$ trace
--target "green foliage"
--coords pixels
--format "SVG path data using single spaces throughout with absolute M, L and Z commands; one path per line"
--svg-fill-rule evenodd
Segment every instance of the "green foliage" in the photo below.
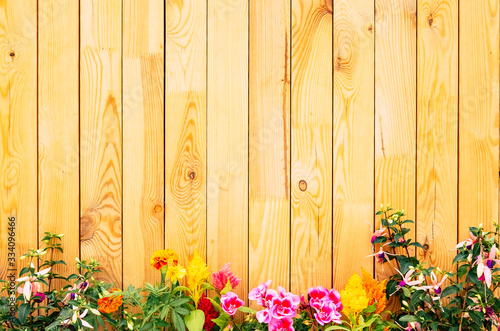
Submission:
M 390 259 L 396 261 L 397 269 L 402 273 L 396 273 L 389 278 L 386 291 L 388 297 L 395 296 L 401 304 L 400 310 L 395 312 L 392 316 L 396 323 L 403 328 L 419 326 L 423 330 L 491 330 L 498 322 L 498 315 L 500 311 L 500 300 L 494 296 L 494 292 L 500 285 L 500 277 L 498 273 L 500 266 L 497 257 L 498 251 L 499 225 L 494 223 L 495 231 L 485 231 L 482 226 L 470 228 L 470 237 L 456 247 L 457 253 L 453 260 L 454 269 L 450 272 L 431 267 L 427 267 L 417 259 L 415 255 L 410 253 L 409 247 L 417 249 L 425 249 L 423 245 L 406 237 L 411 230 L 404 225 L 413 222 L 406 219 L 403 211 L 394 210 L 389 206 L 383 208 L 375 214 L 381 216 L 381 224 L 387 230 L 372 240 L 375 252 L 378 245 L 387 244 L 379 249 L 386 249 L 390 255 Z M 376 259 L 381 263 L 388 263 L 382 259 Z M 491 272 L 491 282 L 488 276 Z

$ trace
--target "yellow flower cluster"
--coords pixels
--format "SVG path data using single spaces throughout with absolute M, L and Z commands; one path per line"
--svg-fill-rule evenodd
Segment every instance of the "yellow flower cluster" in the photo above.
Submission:
M 353 314 L 357 314 L 367 307 L 369 303 L 369 299 L 366 292 L 363 287 L 362 280 L 355 272 L 349 280 L 344 290 L 341 290 L 340 294 L 343 307 L 343 311 L 346 315 Z
M 170 278 L 171 283 L 174 283 L 179 280 L 183 278 L 186 274 L 186 269 L 183 267 L 179 265 L 175 265 L 177 266 L 171 266 L 168 268 L 166 273 L 166 277 Z
M 386 286 L 384 281 L 380 283 L 374 280 L 370 274 L 364 269 L 362 269 L 362 274 L 363 278 L 359 277 L 356 273 L 349 279 L 345 289 L 340 292 L 343 307 L 343 312 L 347 315 L 351 314 L 356 315 L 369 306 L 377 302 L 377 308 L 375 313 L 379 314 L 386 308 L 386 299 L 385 292 Z
M 210 275 L 209 267 L 200 256 L 196 249 L 194 255 L 187 268 L 188 282 L 188 286 L 190 290 L 192 300 L 193 298 L 196 308 L 203 293 L 203 289 L 202 286 Z

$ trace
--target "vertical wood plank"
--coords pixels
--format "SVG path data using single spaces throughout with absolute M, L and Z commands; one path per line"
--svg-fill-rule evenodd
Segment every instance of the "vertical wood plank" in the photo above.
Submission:
M 375 114 L 375 198 L 377 209 L 380 204 L 390 204 L 395 208 L 404 209 L 408 219 L 415 220 L 416 128 L 416 0 L 377 0 L 375 15 Z M 384 272 L 378 263 L 376 273 L 383 279 L 394 272 L 395 262 L 384 266 Z M 414 239 L 414 225 L 411 225 L 412 238 Z M 377 224 L 381 221 L 377 217 Z
M 419 0 L 418 5 L 418 37 L 417 110 L 417 197 L 418 241 L 429 246 L 427 250 L 417 249 L 419 260 L 427 262 L 429 266 L 435 266 L 451 271 L 454 252 L 449 250 L 455 247 L 457 238 L 458 160 L 458 0 Z
M 224 263 L 230 262 L 234 273 L 243 279 L 236 291 L 243 300 L 247 299 L 248 269 L 248 0 L 216 0 L 208 2 L 208 51 L 207 110 L 207 159 L 208 163 L 207 186 L 207 262 L 214 270 L 221 267 Z
M 38 247 L 37 228 L 37 5 L 36 0 L 24 1 L 5 1 L 0 1 L 0 121 L 1 133 L 0 156 L 1 183 L 0 198 L 0 272 L 0 279 L 5 279 L 12 269 L 21 270 L 29 261 L 20 262 L 19 257 L 29 249 Z M 16 227 L 13 231 L 9 230 L 9 218 L 15 218 Z M 14 238 L 14 251 L 9 250 L 9 237 Z M 13 237 L 8 234 L 14 232 Z
M 80 231 L 81 237 L 81 258 L 94 258 L 100 262 L 104 271 L 98 278 L 115 284 L 120 287 L 122 283 L 122 135 L 121 47 L 121 28 L 122 4 L 120 0 L 80 0 L 80 7 L 80 114 L 81 211 Z
M 78 44 L 79 36 L 79 3 L 74 1 L 38 0 L 38 19 L 41 23 L 38 29 L 39 42 L 38 55 L 38 128 L 39 168 L 38 172 L 39 194 L 39 235 L 42 239 L 46 231 L 65 234 L 62 243 L 64 254 L 55 251 L 53 259 L 66 261 L 68 265 L 56 265 L 53 271 L 66 276 L 76 272 L 74 261 L 80 254 L 79 235 L 79 138 L 78 134 L 79 112 L 79 48 Z
M 160 280 L 159 273 L 150 267 L 149 258 L 155 250 L 163 249 L 164 243 L 164 74 L 164 5 L 162 0 L 124 0 L 123 5 L 123 208 L 123 254 L 126 258 L 123 264 L 123 277 L 124 285 L 140 286 L 145 282 L 153 283 Z
M 498 216 L 499 123 L 499 2 L 492 0 L 462 0 L 459 5 L 460 15 L 460 57 L 459 80 L 460 84 L 459 133 L 459 242 L 468 236 L 468 227 L 477 225 L 481 222 L 487 228 L 491 229 L 492 223 Z
M 182 2 L 169 0 L 166 9 L 167 26 L 166 39 L 166 91 L 165 142 L 166 164 L 165 175 L 166 219 L 165 246 L 178 252 L 181 263 L 186 264 L 197 249 L 202 257 L 206 257 L 206 127 L 207 123 L 206 96 L 206 1 L 196 0 Z
M 250 2 L 249 86 L 249 215 L 249 288 L 253 288 L 263 282 L 272 279 L 275 286 L 279 285 L 289 288 L 290 224 L 290 188 L 289 184 L 290 172 L 290 22 L 290 0 L 268 2 L 264 0 Z
M 372 229 L 365 222 L 373 223 L 374 205 L 374 36 L 374 7 L 372 0 L 334 0 L 334 140 L 333 162 L 334 172 L 333 271 L 333 287 L 342 289 L 351 275 L 362 267 L 368 270 L 373 270 L 373 259 L 364 258 L 371 252 L 371 246 L 368 240 Z M 353 234 L 361 240 L 353 240 Z
M 308 287 L 321 285 L 329 288 L 332 284 L 332 123 L 333 78 L 332 67 L 333 40 L 332 12 L 333 8 L 332 0 L 292 0 L 292 35 L 291 146 L 291 196 L 292 200 L 291 213 L 291 258 L 293 262 L 291 269 L 292 291 L 306 294 Z

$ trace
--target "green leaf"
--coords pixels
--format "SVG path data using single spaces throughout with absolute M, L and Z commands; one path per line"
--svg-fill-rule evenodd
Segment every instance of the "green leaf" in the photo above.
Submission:
M 430 325 L 430 326 L 434 331 L 438 331 L 438 326 L 436 322 L 432 322 Z
M 176 287 L 175 288 L 172 293 L 176 293 L 181 291 L 188 292 L 191 290 L 187 287 L 183 286 L 178 286 Z
M 228 280 L 221 292 L 221 295 L 225 295 L 226 294 L 230 291 L 232 290 L 232 288 L 231 283 L 229 278 Z
M 413 246 L 423 249 L 425 248 L 418 242 L 414 242 L 412 243 L 408 246 Z
M 215 289 L 212 284 L 211 284 L 207 282 L 206 282 L 202 284 L 202 288 L 205 290 L 215 290 Z
M 212 298 L 208 298 L 211 302 L 215 310 L 220 313 L 222 312 L 222 309 L 219 303 Z
M 20 305 L 18 312 L 19 319 L 22 325 L 23 324 L 25 323 L 27 318 L 30 313 L 31 309 L 30 305 L 28 303 L 24 303 Z
M 193 311 L 192 310 L 191 314 L 184 317 L 184 321 L 189 331 L 202 331 L 205 319 L 205 315 L 203 311 L 198 309 Z
M 175 307 L 180 306 L 190 301 L 192 299 L 188 298 L 182 297 L 176 299 L 171 302 L 170 301 L 170 306 Z
M 405 296 L 407 297 L 411 297 L 411 293 L 409 289 L 405 286 L 403 287 L 402 288 L 402 289 L 404 293 Z
M 457 293 L 461 291 L 460 287 L 455 285 L 451 285 L 447 287 L 442 291 L 441 296 L 443 298 Z
M 484 314 L 480 312 L 471 310 L 469 310 L 469 315 L 471 318 L 477 325 L 482 326 L 483 326 Z
M 386 243 L 387 242 L 387 238 L 383 236 L 381 236 L 377 237 L 374 241 L 374 244 Z
M 339 330 L 351 330 L 345 327 L 334 325 L 335 326 L 331 326 L 325 329 L 324 331 Z
M 222 331 L 226 326 L 228 322 L 230 317 L 231 316 L 224 312 L 222 312 L 217 319 L 212 319 L 212 322 L 219 326 L 219 327 Z
M 238 309 L 238 310 L 244 313 L 253 314 L 257 313 L 256 312 L 256 311 L 248 307 L 241 307 L 239 308 Z
M 409 322 L 407 323 L 415 322 L 417 321 L 416 317 L 412 315 L 406 315 L 402 317 L 399 320 L 399 321 L 404 322 Z
M 186 327 L 185 322 L 179 314 L 173 313 L 172 316 L 172 320 L 175 327 L 178 331 L 185 331 Z M 202 322 L 201 328 L 198 330 L 200 331 L 202 330 L 203 324 Z M 187 328 L 191 331 L 191 329 Z M 201 313 L 203 314 L 202 310 Z M 185 318 L 188 317 L 187 315 Z

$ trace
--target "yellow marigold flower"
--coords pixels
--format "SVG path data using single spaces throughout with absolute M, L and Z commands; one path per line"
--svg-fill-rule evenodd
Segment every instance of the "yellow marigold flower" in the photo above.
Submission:
M 363 287 L 362 280 L 355 272 L 349 280 L 344 290 L 343 289 L 340 293 L 343 306 L 343 312 L 347 315 L 351 314 L 356 314 L 360 312 L 364 309 L 368 307 L 369 303 L 369 299 L 366 292 Z
M 170 263 L 174 265 L 177 265 L 178 261 L 178 256 L 174 251 L 170 249 L 165 249 L 167 250 L 162 250 L 156 251 L 154 252 L 152 258 L 151 256 L 150 262 L 151 266 L 156 269 L 159 270 L 164 266 L 166 266 Z
M 371 274 L 362 268 L 362 284 L 364 289 L 367 294 L 369 301 L 368 305 L 373 305 L 376 301 L 377 305 L 377 308 L 375 312 L 377 314 L 379 314 L 385 310 L 387 301 L 385 293 L 386 287 L 386 281 L 378 282 L 372 278 Z
M 186 274 L 186 269 L 181 266 L 177 265 L 178 266 L 170 266 L 167 270 L 166 277 L 169 277 L 171 281 L 171 283 L 174 283 L 178 280 L 183 278 Z
M 201 296 L 203 292 L 202 285 L 207 279 L 210 275 L 209 267 L 199 255 L 198 251 L 196 249 L 194 255 L 187 268 L 188 282 L 188 286 L 190 290 L 192 298 L 194 302 L 196 307 Z

